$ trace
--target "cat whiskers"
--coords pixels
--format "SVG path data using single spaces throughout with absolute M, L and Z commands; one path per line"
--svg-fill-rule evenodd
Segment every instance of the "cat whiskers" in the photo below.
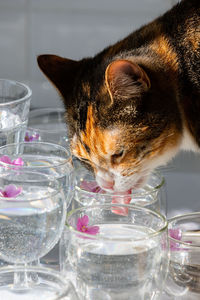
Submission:
M 156 170 L 158 170 L 160 172 L 167 172 L 175 170 L 176 168 L 172 163 L 168 163 L 167 165 L 157 167 Z

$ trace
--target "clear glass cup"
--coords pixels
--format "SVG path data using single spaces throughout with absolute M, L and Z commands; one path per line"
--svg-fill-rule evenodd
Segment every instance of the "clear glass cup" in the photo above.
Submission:
M 78 208 L 91 205 L 105 204 L 109 204 L 113 202 L 123 203 L 130 202 L 129 204 L 134 204 L 142 206 L 146 208 L 154 210 L 166 216 L 166 196 L 165 181 L 161 174 L 157 172 L 152 173 L 144 187 L 136 190 L 133 190 L 131 194 L 125 195 L 122 194 L 118 195 L 114 195 L 110 193 L 104 191 L 97 186 L 93 173 L 87 169 L 80 165 L 75 171 L 75 187 L 73 196 L 73 200 L 71 202 L 69 211 Z M 60 270 L 64 273 L 70 273 L 70 266 L 68 263 L 68 246 L 67 239 L 69 235 L 66 227 L 60 241 L 60 255 L 59 253 L 60 261 Z M 126 214 L 126 208 L 121 210 L 121 215 Z
M 63 190 L 61 185 L 54 177 L 41 173 L 24 170 L 15 170 L 9 169 L 1 172 L 0 177 L 0 226 L 1 230 L 0 241 L 0 257 L 9 263 L 26 266 L 25 265 L 34 261 L 46 255 L 56 244 L 60 239 L 64 226 L 66 215 L 66 203 Z M 13 284 L 10 288 L 15 292 L 26 291 L 29 287 L 25 271 L 23 277 L 16 270 Z
M 177 216 L 170 219 L 168 227 L 169 235 L 170 257 L 169 271 L 166 283 L 165 291 L 171 297 L 168 299 L 179 300 L 195 300 L 200 299 L 200 212 L 191 213 Z
M 31 97 L 32 93 L 30 88 L 25 84 L 7 79 L 0 79 L 0 146 L 1 146 L 11 143 L 23 142 L 24 138 L 28 120 L 30 105 Z
M 75 274 L 77 292 L 80 299 L 93 299 L 97 300 L 108 299 L 112 300 L 123 299 L 135 299 L 139 300 L 154 299 L 160 299 L 162 288 L 165 280 L 168 264 L 167 227 L 167 222 L 164 216 L 158 213 L 142 207 L 131 205 L 108 204 L 83 207 L 68 213 L 66 220 L 66 224 L 68 228 L 69 240 L 68 249 L 69 257 L 69 261 Z M 127 214 L 122 216 L 116 212 L 126 208 Z
M 66 123 L 65 118 L 65 110 L 61 108 L 43 108 L 39 109 L 35 109 L 30 111 L 27 131 L 25 141 L 40 141 L 53 143 L 58 144 L 68 149 L 69 149 L 69 143 L 68 132 Z
M 74 199 L 71 204 L 73 209 L 84 206 L 99 204 L 109 203 L 130 204 L 134 204 L 142 206 L 156 211 L 162 213 L 160 214 L 166 215 L 166 196 L 165 181 L 163 176 L 157 172 L 152 173 L 149 178 L 146 184 L 141 188 L 136 190 L 132 190 L 131 194 L 127 194 L 119 193 L 121 194 L 114 193 L 116 194 L 106 192 L 98 187 L 95 180 L 93 173 L 83 167 L 81 167 L 75 170 L 75 180 Z
M 6 169 L 18 169 L 21 171 L 31 171 L 43 173 L 55 177 L 61 184 L 65 194 L 65 199 L 68 210 L 70 204 L 73 192 L 73 168 L 72 164 L 71 155 L 69 151 L 60 145 L 48 143 L 40 142 L 33 142 L 29 143 L 23 142 L 24 143 L 13 144 L 9 144 L 0 148 L 0 178 L 2 173 Z M 41 259 L 41 263 L 50 266 L 48 267 L 59 268 L 59 243 L 46 257 Z M 22 163 L 18 165 L 11 163 L 18 159 L 22 159 Z M 7 157 L 7 160 L 2 158 Z
M 0 300 L 33 300 L 37 299 L 44 300 L 78 300 L 77 294 L 73 285 L 68 278 L 63 278 L 60 273 L 53 270 L 52 269 L 26 266 L 26 275 L 29 282 L 29 288 L 23 293 L 15 293 L 11 288 L 14 278 L 16 270 L 22 277 L 24 274 L 24 268 L 20 267 L 14 268 L 11 266 L 4 268 L 0 269 Z M 34 275 L 37 274 L 37 276 Z
M 6 161 L 1 158 L 4 156 L 8 156 L 11 161 L 21 158 L 24 164 L 14 165 L 15 170 L 17 167 L 21 170 L 31 170 L 40 172 L 56 177 L 62 185 L 65 192 L 66 201 L 68 206 L 71 199 L 73 190 L 73 182 L 74 180 L 72 160 L 71 154 L 68 150 L 61 146 L 56 144 L 43 142 L 33 142 L 29 143 L 24 142 L 20 143 L 10 144 L 0 147 L 0 166 L 3 166 L 4 168 L 13 169 L 13 164 Z M 1 168 L 0 171 L 1 174 Z

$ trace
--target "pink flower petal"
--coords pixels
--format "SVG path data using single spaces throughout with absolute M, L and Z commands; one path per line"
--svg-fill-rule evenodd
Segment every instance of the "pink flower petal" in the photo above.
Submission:
M 24 139 L 27 143 L 28 142 L 30 141 L 29 134 L 27 132 Z
M 82 223 L 81 218 L 78 218 L 76 229 L 79 231 L 81 231 L 82 225 Z
M 16 186 L 11 184 L 11 185 L 6 186 L 4 190 L 0 190 L 1 193 L 3 197 L 9 198 L 13 198 L 20 194 L 22 190 L 22 188 L 21 187 L 17 188 Z
M 39 134 L 37 133 L 33 133 L 35 134 L 29 135 L 29 134 L 27 131 L 24 139 L 27 143 L 28 142 L 34 141 L 39 139 Z
M 98 187 L 97 183 L 93 181 L 84 181 L 86 180 L 82 181 L 80 186 L 81 188 L 90 192 L 91 192 Z
M 183 240 L 182 239 L 182 232 L 180 228 L 175 228 L 173 229 L 168 229 L 168 233 L 170 237 L 178 241 L 176 242 L 171 240 L 170 241 L 170 250 L 173 251 L 182 251 L 187 250 L 185 251 L 189 250 L 186 248 L 182 248 L 181 246 L 182 245 L 177 242 Z M 192 244 L 192 241 L 184 241 L 185 243 Z
M 18 158 L 14 160 L 13 160 L 12 164 L 22 166 L 24 165 L 24 162 L 20 156 L 19 158 Z
M 88 234 L 97 235 L 95 234 L 99 233 L 99 226 L 88 226 L 87 229 L 86 233 Z
M 84 215 L 81 219 L 82 226 L 87 226 L 89 222 L 89 217 L 86 215 Z
M 16 188 L 16 186 L 14 185 L 8 185 L 5 190 L 5 191 L 7 195 L 7 197 L 16 197 L 20 192 L 21 194 L 22 188 L 20 187 L 21 188 Z
M 77 230 L 81 232 L 89 234 L 94 235 L 98 233 L 99 233 L 99 227 L 97 226 L 88 226 L 89 221 L 89 217 L 86 215 L 82 216 L 84 217 L 78 218 L 78 219 L 76 227 Z
M 31 141 L 35 141 L 39 139 L 39 135 L 40 134 L 37 133 L 33 134 L 31 137 L 30 135 Z
M 101 189 L 97 184 L 91 191 L 91 192 L 96 193 L 105 193 L 105 191 Z
M 177 240 L 181 240 L 182 236 L 182 233 L 180 229 L 178 228 L 173 228 L 175 229 L 170 229 L 168 230 L 170 238 L 171 236 L 172 238 Z
M 180 248 L 179 244 L 172 241 L 170 241 L 170 250 L 173 251 L 179 251 L 180 250 L 179 246 Z
M 89 217 L 86 215 L 82 216 L 84 217 L 78 218 L 77 225 L 77 230 L 83 232 L 85 232 L 89 221 Z
M 39 134 L 37 134 L 39 133 L 35 134 L 35 140 L 38 140 L 39 138 Z
M 5 155 L 1 157 L 0 156 L 0 161 L 1 161 L 7 164 L 12 164 L 12 162 L 10 158 L 6 155 Z
M 21 157 L 20 159 L 20 157 L 12 161 L 11 160 L 8 156 L 4 155 L 6 156 L 3 156 L 0 158 L 0 162 L 1 161 L 7 164 L 13 165 L 22 166 L 24 163 L 22 159 Z
M 89 192 L 96 193 L 105 193 L 105 192 L 100 186 L 99 187 L 95 181 L 87 181 L 83 180 L 81 183 L 80 187 L 85 190 Z

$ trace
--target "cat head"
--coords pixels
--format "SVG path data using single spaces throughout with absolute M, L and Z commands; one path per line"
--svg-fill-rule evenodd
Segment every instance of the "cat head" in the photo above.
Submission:
M 157 71 L 138 64 L 131 60 L 117 59 L 102 62 L 91 58 L 76 61 L 63 58 L 53 55 L 42 55 L 38 57 L 39 67 L 58 90 L 62 97 L 66 108 L 66 116 L 71 138 L 71 150 L 74 155 L 91 166 L 95 173 L 98 184 L 104 189 L 118 191 L 126 191 L 131 188 L 138 188 L 143 185 L 153 169 L 165 163 L 177 153 L 181 138 L 181 122 L 178 109 L 173 91 L 170 87 L 169 79 Z

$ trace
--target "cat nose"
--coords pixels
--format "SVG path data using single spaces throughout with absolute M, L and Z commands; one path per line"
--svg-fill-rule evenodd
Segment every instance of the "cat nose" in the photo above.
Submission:
M 113 189 L 114 183 L 115 182 L 104 181 L 102 185 L 102 188 L 105 189 Z
M 96 179 L 98 183 L 102 189 L 106 189 L 110 190 L 113 189 L 114 183 L 114 181 L 112 180 L 106 180 L 103 178 L 97 175 L 96 178 Z

